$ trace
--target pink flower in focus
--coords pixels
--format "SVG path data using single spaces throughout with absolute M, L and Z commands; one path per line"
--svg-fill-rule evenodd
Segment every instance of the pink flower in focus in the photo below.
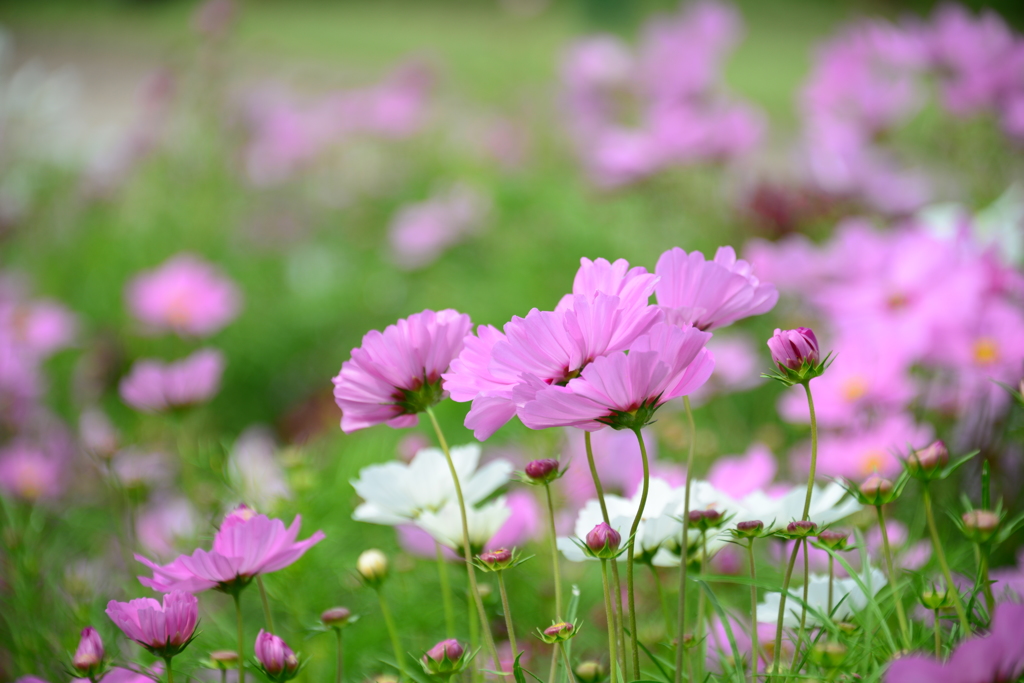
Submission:
M 413 270 L 427 266 L 436 260 L 444 251 L 478 230 L 488 210 L 489 199 L 466 185 L 457 185 L 423 202 L 407 205 L 399 210 L 393 218 L 389 228 L 389 239 L 393 259 L 402 269 Z
M 361 347 L 352 350 L 351 359 L 343 363 L 340 373 L 333 379 L 335 400 L 342 412 L 341 428 L 347 433 L 382 423 L 396 428 L 414 426 L 418 421 L 417 414 L 442 398 L 441 378 L 463 348 L 464 340 L 472 328 L 469 316 L 450 309 L 436 311 L 426 310 L 390 325 L 382 332 L 370 331 L 363 338 Z
M 714 360 L 704 346 L 711 335 L 691 327 L 681 328 L 659 322 L 631 344 L 628 353 L 620 352 L 597 358 L 583 370 L 580 377 L 570 380 L 566 386 L 550 385 L 538 390 L 534 398 L 526 402 L 518 414 L 526 426 L 536 430 L 556 426 L 574 426 L 593 432 L 611 424 L 617 428 L 639 428 L 648 423 L 654 412 L 663 403 L 691 392 L 707 380 L 714 368 Z
M 137 560 L 153 570 L 153 578 L 138 577 L 143 585 L 161 592 L 179 591 L 200 592 L 211 588 L 226 591 L 246 585 L 256 575 L 277 571 L 294 563 L 310 548 L 325 537 L 322 531 L 318 531 L 304 541 L 297 541 L 301 520 L 301 516 L 296 516 L 291 526 L 286 529 L 282 521 L 244 509 L 245 514 L 236 511 L 228 515 L 214 538 L 212 551 L 197 549 L 190 555 L 182 555 L 166 566 L 160 566 L 144 557 L 136 555 Z
M 767 343 L 771 351 L 772 359 L 777 365 L 794 371 L 799 370 L 804 366 L 817 366 L 821 360 L 818 342 L 815 333 L 809 328 L 800 327 L 793 330 L 784 330 L 776 329 L 772 338 Z
M 37 446 L 24 439 L 16 439 L 0 450 L 0 489 L 11 495 L 28 502 L 59 498 L 63 493 L 66 485 L 64 474 L 67 468 L 66 460 L 46 449 Z
M 125 603 L 112 600 L 108 603 L 106 612 L 111 619 L 127 636 L 158 656 L 170 657 L 179 653 L 191 642 L 198 618 L 198 600 L 194 595 L 179 591 L 172 591 L 163 596 L 163 604 L 151 598 L 138 598 Z
M 119 386 L 121 396 L 125 403 L 137 410 L 148 412 L 158 412 L 170 409 L 203 403 L 209 400 L 219 391 L 224 365 L 224 355 L 217 349 L 202 349 L 181 360 L 167 365 L 155 360 L 141 360 L 136 362 L 127 376 L 122 379 Z
M 182 336 L 205 337 L 218 332 L 238 315 L 241 305 L 241 295 L 234 283 L 211 264 L 189 254 L 180 254 L 170 259 L 156 269 L 139 274 L 127 285 L 126 296 L 132 315 L 149 328 L 161 332 L 172 331 Z
M 773 285 L 760 282 L 753 274 L 753 268 L 745 261 L 737 259 L 732 247 L 719 247 L 713 261 L 706 261 L 701 251 L 688 253 L 677 247 L 662 254 L 657 263 L 656 273 L 660 279 L 656 287 L 657 302 L 667 312 L 669 321 L 679 325 L 691 324 L 702 330 L 712 330 L 729 325 L 742 318 L 765 313 L 773 308 L 778 299 L 778 293 Z

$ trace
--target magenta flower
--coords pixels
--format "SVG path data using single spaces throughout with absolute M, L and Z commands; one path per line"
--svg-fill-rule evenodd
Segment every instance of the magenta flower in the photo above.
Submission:
M 653 414 L 663 403 L 691 392 L 707 380 L 714 368 L 714 359 L 704 347 L 711 335 L 692 327 L 680 328 L 660 322 L 632 343 L 628 353 L 620 352 L 598 358 L 584 369 L 580 377 L 570 380 L 566 386 L 551 385 L 539 389 L 534 398 L 526 403 L 520 411 L 520 418 L 526 426 L 535 429 L 557 426 L 573 426 L 592 431 L 608 426 L 618 429 L 637 429 L 649 423 Z
M 139 274 L 129 284 L 126 291 L 127 302 L 132 314 L 147 327 L 159 332 L 172 331 L 182 336 L 205 337 L 218 332 L 238 315 L 241 305 L 241 295 L 232 281 L 223 275 L 212 265 L 190 254 L 180 254 L 173 257 L 156 269 Z
M 370 331 L 363 338 L 361 347 L 353 349 L 350 360 L 344 362 L 340 372 L 334 379 L 334 397 L 342 412 L 341 428 L 347 433 L 382 423 L 395 427 L 409 427 L 418 423 L 418 413 L 433 405 L 444 396 L 440 379 L 463 348 L 464 340 L 471 329 L 470 317 L 449 308 L 438 312 L 427 310 L 400 320 L 383 331 Z
M 282 521 L 254 513 L 246 508 L 244 514 L 236 510 L 227 516 L 214 538 L 212 550 L 197 549 L 190 555 L 182 555 L 167 565 L 161 566 L 144 557 L 136 555 L 137 560 L 153 570 L 153 578 L 139 577 L 141 584 L 160 592 L 181 591 L 200 592 L 211 588 L 231 593 L 242 589 L 257 575 L 277 571 L 294 563 L 310 548 L 325 537 L 322 531 L 318 531 L 304 541 L 296 541 L 301 523 L 299 515 L 286 530 Z
M 92 627 L 86 627 L 81 633 L 80 641 L 72 660 L 72 665 L 77 672 L 84 675 L 91 675 L 96 673 L 101 669 L 105 654 L 103 642 L 97 631 Z
M 691 324 L 701 330 L 712 330 L 729 325 L 742 318 L 765 313 L 773 308 L 778 299 L 778 293 L 772 284 L 760 282 L 753 274 L 753 269 L 747 261 L 737 260 L 733 247 L 719 247 L 713 261 L 707 261 L 702 253 L 694 251 L 689 254 L 677 247 L 662 254 L 656 266 L 656 273 L 660 279 L 656 288 L 656 296 L 659 305 L 666 310 L 670 322 L 682 325 Z
M 803 365 L 816 366 L 821 358 L 817 339 L 813 331 L 808 328 L 801 327 L 793 330 L 781 330 L 776 328 L 773 336 L 767 343 L 772 354 L 772 359 L 778 366 L 798 371 Z
M 1018 680 L 1024 672 L 1024 639 L 1020 636 L 1024 627 L 1024 605 L 1013 603 L 1002 603 L 995 607 L 988 635 L 975 637 L 962 642 L 954 651 L 947 662 L 943 663 L 922 655 L 912 655 L 900 658 L 892 663 L 886 673 L 885 683 L 931 683 L 938 680 L 944 683 L 999 683 Z
M 223 353 L 215 349 L 202 349 L 181 360 L 167 365 L 155 360 L 141 360 L 135 363 L 128 375 L 123 378 L 119 386 L 121 396 L 125 403 L 138 411 L 155 412 L 202 403 L 209 400 L 218 392 L 224 367 Z
M 298 671 L 300 662 L 297 657 L 284 640 L 274 634 L 268 633 L 261 629 L 255 642 L 255 654 L 265 673 L 276 682 L 285 681 L 293 678 Z
M 108 604 L 106 613 L 125 634 L 154 654 L 165 659 L 179 654 L 192 640 L 198 618 L 198 599 L 192 594 L 173 590 L 163 597 L 163 604 L 151 598 L 140 598 L 123 603 L 112 600 Z

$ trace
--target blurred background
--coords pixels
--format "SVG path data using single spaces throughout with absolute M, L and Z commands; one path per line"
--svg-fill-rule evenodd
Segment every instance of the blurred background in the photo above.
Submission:
M 258 0 L 61 2 L 0 2 L 0 477 L 5 513 L 0 640 L 0 682 L 31 674 L 66 681 L 60 662 L 84 625 L 94 624 L 113 642 L 105 601 L 143 595 L 131 551 L 165 559 L 207 543 L 223 511 L 241 501 L 328 535 L 306 558 L 266 582 L 291 643 L 314 658 L 301 680 L 320 681 L 333 673 L 331 639 L 309 631 L 321 610 L 344 603 L 365 617 L 350 630 L 349 671 L 360 680 L 381 673 L 386 640 L 373 595 L 351 577 L 356 555 L 371 546 L 395 555 L 394 605 L 413 653 L 440 639 L 435 570 L 388 529 L 350 521 L 358 499 L 348 483 L 364 465 L 408 456 L 431 439 L 425 428 L 341 434 L 330 381 L 364 333 L 424 309 L 455 308 L 496 327 L 534 307 L 550 310 L 570 287 L 581 257 L 623 258 L 652 270 L 659 254 L 675 245 L 709 255 L 730 244 L 784 294 L 774 313 L 743 322 L 716 339 L 719 368 L 697 411 L 697 432 L 690 434 L 681 415 L 667 410 L 651 431 L 666 473 L 679 478 L 682 455 L 695 439 L 702 475 L 730 453 L 771 463 L 765 485 L 801 478 L 807 422 L 781 389 L 757 379 L 770 363 L 765 343 L 773 328 L 812 324 L 853 368 L 825 392 L 834 400 L 826 475 L 859 477 L 897 463 L 890 450 L 942 435 L 961 452 L 981 447 L 1008 498 L 1020 483 L 1020 416 L 1009 391 L 1024 377 L 1021 263 L 1024 256 L 1024 6 L 1015 1 L 938 6 L 930 2 L 797 0 L 713 2 L 594 0 Z M 206 387 L 176 401 L 140 396 L 125 385 L 141 360 L 174 363 L 202 349 L 218 354 Z M 560 432 L 533 433 L 514 423 L 484 444 L 485 458 L 571 457 L 579 445 Z M 204 596 L 202 656 L 233 639 L 228 597 Z M 522 574 L 509 578 L 518 613 L 545 626 L 551 587 Z M 585 621 L 601 622 L 599 573 L 576 565 L 568 578 L 584 586 Z M 439 408 L 450 443 L 471 442 L 462 422 L 467 406 L 446 401 Z M 140 293 L 140 282 L 163 274 L 182 302 Z M 541 535 L 537 501 L 527 502 L 520 541 Z M 566 533 L 581 502 L 568 488 L 558 495 Z M 218 290 L 221 313 L 188 308 Z M 600 627 L 576 641 L 599 652 Z M 617 487 L 628 496 L 637 482 L 625 475 Z M 996 564 L 1015 566 L 1013 547 Z M 913 536 L 923 521 L 906 517 Z

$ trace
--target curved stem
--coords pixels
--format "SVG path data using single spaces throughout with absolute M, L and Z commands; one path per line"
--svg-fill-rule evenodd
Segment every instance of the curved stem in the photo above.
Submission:
M 171 665 L 172 661 L 172 657 L 165 657 L 167 675 L 168 683 L 174 683 L 173 671 Z
M 518 654 L 518 651 L 507 592 L 503 576 L 503 571 L 496 571 L 499 587 L 499 591 L 501 596 L 507 631 L 510 644 L 512 651 L 513 661 Z
M 802 516 L 802 521 L 807 521 L 809 517 L 809 513 L 815 477 L 818 445 L 818 438 L 816 416 L 813 399 L 808 379 L 803 385 L 805 389 L 809 410 L 810 418 L 811 440 L 811 458 L 807 489 Z
M 929 487 L 926 484 L 923 488 L 923 501 L 934 551 L 947 584 L 947 589 L 951 594 L 960 625 L 965 636 L 971 633 L 970 625 L 957 587 L 953 580 L 938 534 L 932 507 Z
M 689 425 L 690 439 L 687 461 L 684 500 L 684 507 L 682 515 L 682 540 L 681 547 L 679 592 L 677 622 L 677 646 L 675 656 L 675 666 L 674 683 L 680 683 L 682 678 L 685 631 L 687 575 L 688 571 L 688 541 L 691 486 L 696 438 L 694 417 L 688 396 L 684 396 L 683 401 Z
M 337 628 L 335 629 L 337 636 L 337 655 L 336 678 L 336 683 L 342 683 L 343 677 L 343 653 L 342 630 L 343 629 Z
M 780 597 L 780 603 L 777 621 L 775 643 L 775 647 L 773 653 L 773 675 L 777 676 L 779 673 L 782 651 L 782 635 L 786 601 L 790 584 L 800 545 L 800 543 L 795 544 L 788 564 Z
M 257 575 L 256 580 L 259 589 L 268 632 L 272 634 L 274 633 L 274 625 L 267 594 L 261 575 Z
M 898 576 L 895 569 L 883 511 L 881 505 L 877 505 L 876 510 L 883 542 L 883 546 L 887 567 L 892 598 L 895 604 L 904 647 L 908 652 L 911 647 L 911 642 L 907 620 L 898 586 Z
M 430 419 L 442 450 L 445 456 L 452 478 L 460 511 L 462 526 L 462 548 L 472 597 L 476 605 L 485 643 L 491 655 L 496 670 L 502 671 L 501 665 L 479 591 L 472 559 L 472 552 L 469 541 L 468 522 L 464 498 L 460 482 L 445 438 L 432 408 L 428 407 L 425 411 Z
M 238 664 L 239 678 L 239 683 L 245 683 L 245 675 L 244 636 L 243 618 L 240 600 L 240 591 L 236 590 L 233 595 L 236 608 L 236 613 L 238 637 L 238 652 L 239 660 Z
M 610 588 L 608 574 L 607 560 L 601 559 L 602 575 L 602 579 L 608 634 L 610 683 L 618 683 L 616 668 L 617 664 L 616 641 L 616 631 L 614 623 Z
M 757 624 L 757 608 L 758 604 L 757 599 L 756 576 L 755 560 L 753 547 L 755 539 L 751 538 L 748 544 L 748 553 L 751 582 L 751 612 L 752 616 L 751 639 L 752 644 L 751 681 L 756 681 L 759 658 L 759 654 Z
M 378 586 L 376 590 L 378 596 L 382 614 L 392 645 L 394 655 L 396 659 L 396 664 L 403 680 L 409 680 L 405 667 L 399 636 L 385 598 L 383 592 L 382 588 Z
M 436 558 L 445 616 L 446 630 L 446 634 L 449 639 L 455 638 L 455 619 L 453 599 L 447 565 L 443 553 L 442 545 L 435 540 Z
M 645 508 L 649 486 L 649 465 L 647 453 L 641 431 L 638 427 L 634 432 L 638 440 L 643 466 L 643 474 L 642 491 L 637 512 L 631 527 L 627 553 L 627 583 L 630 629 L 632 644 L 632 661 L 634 680 L 640 680 L 639 645 L 636 621 L 634 581 L 634 573 L 635 537 Z
M 563 607 L 560 575 L 559 556 L 557 546 L 557 533 L 555 525 L 555 516 L 551 491 L 549 482 L 545 482 L 544 486 L 545 490 L 548 511 L 549 533 L 550 547 L 552 554 L 552 558 L 555 593 L 556 619 L 562 621 L 562 607 Z
M 664 592 L 661 580 L 657 569 L 652 562 L 648 562 L 647 564 L 651 572 L 659 603 L 665 624 L 666 639 L 672 640 L 672 630 L 673 626 L 670 613 L 664 597 Z

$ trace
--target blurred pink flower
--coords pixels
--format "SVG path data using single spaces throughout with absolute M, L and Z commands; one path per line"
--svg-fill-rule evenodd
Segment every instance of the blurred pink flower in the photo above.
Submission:
M 691 324 L 702 330 L 712 330 L 729 325 L 743 318 L 764 313 L 772 309 L 778 299 L 778 293 L 771 283 L 762 283 L 754 276 L 750 264 L 742 260 L 737 260 L 735 252 L 731 247 L 719 247 L 713 261 L 707 261 L 701 252 L 686 252 L 677 247 L 662 254 L 657 262 L 656 273 L 660 279 L 656 287 L 658 305 L 666 310 L 669 321 L 679 325 Z
M 135 532 L 140 545 L 147 551 L 159 557 L 167 557 L 173 554 L 175 545 L 179 541 L 193 536 L 197 528 L 197 512 L 188 499 L 180 497 L 154 501 L 137 513 Z
M 164 484 L 171 478 L 174 472 L 172 461 L 165 453 L 158 451 L 144 451 L 135 447 L 128 447 L 115 453 L 111 463 L 113 472 L 124 486 L 129 487 L 144 485 L 157 486 Z
M 137 560 L 153 570 L 153 578 L 138 577 L 143 585 L 160 592 L 179 591 L 199 592 L 213 588 L 220 590 L 236 589 L 247 584 L 256 575 L 277 571 L 294 563 L 310 548 L 325 537 L 320 530 L 304 541 L 297 541 L 301 520 L 301 516 L 296 516 L 291 526 L 286 529 L 282 521 L 246 510 L 247 514 L 232 513 L 227 516 L 214 538 L 212 551 L 197 549 L 190 555 L 182 555 L 166 566 L 160 566 L 144 557 L 136 555 Z
M 489 209 L 489 198 L 467 185 L 457 184 L 425 201 L 404 206 L 394 216 L 389 227 L 389 240 L 392 258 L 400 268 L 413 270 L 430 265 L 448 248 L 458 243 L 479 229 Z
M 438 311 L 425 310 L 389 326 L 382 332 L 372 330 L 363 337 L 362 346 L 352 350 L 350 359 L 343 363 L 340 373 L 333 379 L 335 400 L 342 412 L 341 428 L 347 433 L 382 423 L 396 428 L 414 426 L 418 421 L 417 414 L 442 397 L 441 379 L 460 352 L 472 325 L 469 316 L 450 309 Z
M 874 473 L 892 477 L 902 469 L 898 454 L 906 452 L 907 448 L 922 448 L 932 440 L 933 430 L 930 425 L 917 425 L 909 414 L 895 413 L 879 419 L 876 424 L 845 432 L 824 434 L 819 437 L 818 470 L 819 476 L 848 477 L 858 482 Z M 798 462 L 806 464 L 809 454 L 805 446 L 799 450 Z
M 998 600 L 1024 600 L 1024 549 L 1019 549 L 1017 555 L 1017 567 L 1000 567 L 991 571 L 990 578 L 996 582 L 993 586 L 993 591 Z
M 632 496 L 643 478 L 642 465 L 637 438 L 630 431 L 602 430 L 591 434 L 593 456 L 603 489 L 608 494 L 615 494 L 627 498 Z M 583 433 L 575 429 L 565 429 L 565 443 L 562 460 L 568 465 L 564 476 L 555 483 L 562 490 L 574 512 L 597 495 L 588 464 Z M 652 474 L 668 481 L 674 486 L 684 482 L 683 469 L 673 463 L 658 462 L 657 439 L 648 430 L 644 430 Z
M 55 301 L 42 299 L 19 303 L 13 302 L 6 303 L 0 300 L 0 334 L 10 334 L 14 342 L 34 359 L 45 359 L 53 353 L 69 346 L 73 343 L 78 330 L 77 318 L 66 307 Z
M 137 410 L 148 412 L 157 412 L 169 409 L 199 404 L 208 401 L 219 391 L 224 365 L 223 355 L 218 349 L 200 349 L 182 360 L 168 364 L 153 360 L 141 360 L 136 362 L 127 376 L 122 379 L 119 386 L 121 396 L 125 403 Z
M 725 456 L 717 458 L 708 473 L 707 480 L 716 489 L 738 500 L 755 491 L 767 489 L 774 479 L 778 468 L 777 462 L 771 450 L 763 444 L 753 442 L 743 456 Z
M 706 346 L 715 358 L 715 369 L 708 382 L 691 395 L 691 402 L 695 405 L 701 405 L 715 395 L 743 391 L 757 386 L 764 381 L 760 375 L 762 360 L 752 339 L 744 335 L 735 334 L 724 336 L 715 334 Z
M 137 275 L 127 286 L 126 297 L 130 312 L 148 328 L 160 332 L 172 331 L 182 336 L 205 337 L 218 332 L 238 315 L 241 307 L 241 295 L 234 283 L 212 265 L 190 254 L 178 254 L 157 268 Z
M 127 636 L 155 654 L 166 657 L 179 653 L 191 641 L 198 619 L 198 599 L 193 595 L 178 590 L 164 594 L 162 603 L 150 598 L 138 598 L 125 603 L 112 600 L 108 603 L 106 612 L 111 619 Z
M 15 439 L 0 450 L 0 488 L 9 494 L 29 502 L 58 498 L 63 494 L 66 484 L 65 475 L 67 468 L 66 459 L 25 439 Z
M 192 21 L 193 29 L 202 36 L 215 40 L 223 39 L 235 23 L 238 11 L 238 7 L 233 0 L 207 0 L 196 8 L 193 14 Z
M 129 669 L 118 667 L 113 667 L 106 673 L 102 679 L 104 683 L 151 683 L 162 675 L 164 670 L 164 663 L 158 661 L 152 665 L 149 669 L 144 669 L 141 673 Z M 71 683 L 90 683 L 89 679 L 79 679 L 75 678 Z
M 104 412 L 97 408 L 89 408 L 82 412 L 79 418 L 79 437 L 85 450 L 91 454 L 106 458 L 112 456 L 118 448 L 119 435 L 116 429 Z

